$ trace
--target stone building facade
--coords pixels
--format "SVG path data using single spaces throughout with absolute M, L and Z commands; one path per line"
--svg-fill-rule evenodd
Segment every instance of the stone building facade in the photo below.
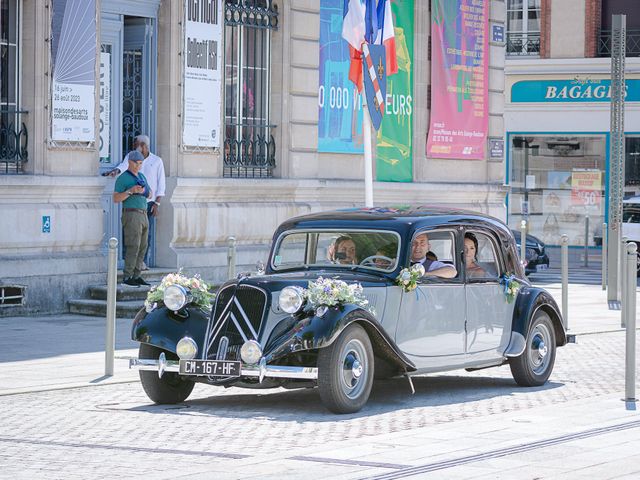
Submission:
M 601 243 L 603 222 L 607 222 L 610 143 L 611 14 L 626 14 L 627 28 L 625 148 L 626 152 L 625 170 L 626 177 L 625 196 L 640 194 L 640 5 L 636 1 L 616 0 L 547 0 L 523 2 L 518 0 L 507 0 L 507 37 L 505 103 L 507 166 L 506 177 L 511 190 L 507 200 L 507 222 L 516 228 L 524 218 L 529 221 L 529 232 L 551 245 L 559 245 L 560 235 L 567 233 L 570 245 L 598 247 Z
M 55 15 L 74 0 L 3 0 L 3 44 L 16 53 L 5 65 L 4 85 L 14 93 L 2 95 L 3 116 L 13 135 L 13 150 L 2 152 L 0 178 L 0 315 L 64 312 L 68 298 L 82 295 L 88 285 L 105 283 L 107 239 L 119 235 L 118 211 L 112 204 L 113 179 L 100 175 L 117 164 L 128 149 L 132 134 L 149 134 L 153 151 L 163 159 L 167 178 L 167 190 L 155 231 L 152 266 L 198 272 L 207 278 L 219 282 L 226 272 L 227 237 L 236 237 L 239 265 L 252 266 L 266 255 L 274 228 L 288 217 L 317 211 L 364 204 L 363 155 L 320 152 L 318 146 L 318 110 L 321 0 L 227 0 L 223 5 L 224 72 L 211 106 L 224 130 L 225 140 L 218 148 L 184 146 L 185 82 L 185 9 L 189 2 L 174 0 L 95 0 L 95 43 L 81 46 L 95 52 L 93 117 L 93 137 L 87 141 L 56 140 L 51 112 L 54 106 L 52 42 L 57 28 L 65 29 L 64 18 Z M 430 113 L 430 54 L 431 2 L 417 0 L 413 3 L 413 110 L 411 119 L 413 151 L 411 182 L 374 182 L 374 204 L 445 204 L 485 212 L 505 219 L 505 159 L 500 147 L 480 160 L 427 158 L 426 146 Z M 240 70 L 233 61 L 247 62 L 249 41 L 254 58 L 251 72 L 259 75 L 269 114 L 261 116 L 264 144 L 233 143 L 244 117 L 235 119 L 230 102 L 248 109 L 248 92 L 236 83 Z M 498 36 L 489 41 L 488 136 L 495 139 L 504 139 L 505 41 Z M 506 21 L 505 1 L 489 0 L 489 25 L 504 28 Z M 266 22 L 257 27 L 233 25 L 243 4 Z M 258 164 L 245 164 L 239 168 L 233 153 L 254 158 L 256 151 L 267 151 Z M 131 98 L 135 107 L 124 106 Z

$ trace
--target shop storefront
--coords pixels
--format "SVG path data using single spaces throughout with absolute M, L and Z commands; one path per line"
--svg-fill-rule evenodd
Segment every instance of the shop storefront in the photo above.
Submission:
M 518 229 L 523 219 L 528 222 L 528 232 L 550 245 L 559 245 L 561 234 L 569 235 L 569 246 L 597 246 L 601 244 L 603 222 L 607 221 L 608 201 L 610 82 L 604 74 L 559 75 L 555 76 L 545 75 L 514 75 L 508 77 L 508 95 L 505 113 L 508 146 L 506 179 L 511 189 L 507 202 L 507 220 L 511 228 Z M 640 188 L 640 134 L 628 130 L 626 137 L 626 196 L 635 195 Z M 626 127 L 640 124 L 640 79 L 627 76 Z

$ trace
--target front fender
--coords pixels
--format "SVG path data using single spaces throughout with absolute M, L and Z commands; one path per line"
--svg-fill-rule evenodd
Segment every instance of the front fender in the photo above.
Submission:
M 147 314 L 144 308 L 140 310 L 133 321 L 132 330 L 132 339 L 139 342 L 150 344 L 175 353 L 177 343 L 183 336 L 190 336 L 200 348 L 204 343 L 204 339 L 207 323 L 209 319 L 209 314 L 198 308 L 192 307 L 187 307 L 182 310 L 179 315 L 162 306 Z
M 400 350 L 395 343 L 376 319 L 370 313 L 355 305 L 346 305 L 339 307 L 329 308 L 322 317 L 317 316 L 312 312 L 307 316 L 301 318 L 282 334 L 272 337 L 266 342 L 264 355 L 267 363 L 275 362 L 292 353 L 303 351 L 314 350 L 327 347 L 332 344 L 345 328 L 352 323 L 357 322 L 366 330 L 370 338 L 376 355 L 389 361 L 404 371 L 415 371 L 416 367 Z M 282 322 L 291 322 L 291 319 L 286 319 Z
M 549 315 L 554 326 L 557 346 L 564 346 L 567 342 L 567 338 L 566 331 L 560 310 L 552 296 L 545 290 L 540 288 L 528 286 L 524 286 L 518 294 L 513 314 L 512 325 L 512 338 L 509 346 L 506 352 L 514 352 L 521 349 L 519 344 L 527 337 L 531 321 L 535 313 L 538 309 L 542 309 Z M 514 333 L 523 336 L 519 341 Z M 514 345 L 518 342 L 518 346 Z

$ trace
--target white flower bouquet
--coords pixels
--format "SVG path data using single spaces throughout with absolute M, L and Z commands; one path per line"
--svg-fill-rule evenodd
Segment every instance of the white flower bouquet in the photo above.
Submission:
M 344 281 L 319 277 L 317 280 L 309 282 L 308 287 L 304 292 L 304 296 L 310 306 L 314 308 L 323 307 L 333 307 L 348 304 L 354 304 L 369 310 L 369 301 L 364 297 L 363 288 L 359 283 L 348 284 Z
M 163 301 L 165 289 L 172 285 L 179 285 L 188 289 L 192 297 L 192 304 L 202 309 L 209 311 L 211 310 L 211 301 L 215 298 L 215 294 L 210 292 L 211 286 L 202 280 L 198 274 L 191 277 L 184 276 L 181 271 L 169 274 L 164 277 L 159 285 L 154 285 L 149 291 L 145 303 L 145 308 L 148 313 L 157 307 L 157 303 Z
M 399 274 L 396 278 L 396 284 L 402 287 L 405 292 L 409 292 L 414 290 L 417 286 L 418 281 L 425 273 L 425 269 L 423 265 L 418 263 L 414 265 L 409 268 L 404 268 Z

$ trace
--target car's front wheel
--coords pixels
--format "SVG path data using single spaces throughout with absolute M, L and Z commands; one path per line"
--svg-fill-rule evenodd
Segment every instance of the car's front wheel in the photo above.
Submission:
M 530 326 L 526 341 L 526 345 L 525 349 L 521 355 L 510 360 L 510 368 L 514 379 L 520 386 L 539 386 L 544 384 L 548 379 L 552 371 L 555 362 L 556 348 L 555 330 L 551 320 L 548 314 L 542 310 L 538 310 L 535 314 Z
M 353 413 L 358 411 L 366 404 L 371 391 L 374 374 L 374 357 L 371 342 L 365 330 L 358 324 L 352 322 L 331 345 L 320 350 L 318 357 L 318 385 L 321 398 L 325 406 L 334 413 Z
M 142 385 L 145 392 L 152 401 L 158 404 L 174 404 L 179 403 L 187 399 L 194 387 L 195 383 L 173 372 L 166 372 L 159 378 L 157 371 L 141 370 L 139 372 Z M 154 346 L 142 343 L 139 349 L 139 359 L 152 359 L 157 360 L 163 351 L 168 359 L 177 359 L 176 355 Z

